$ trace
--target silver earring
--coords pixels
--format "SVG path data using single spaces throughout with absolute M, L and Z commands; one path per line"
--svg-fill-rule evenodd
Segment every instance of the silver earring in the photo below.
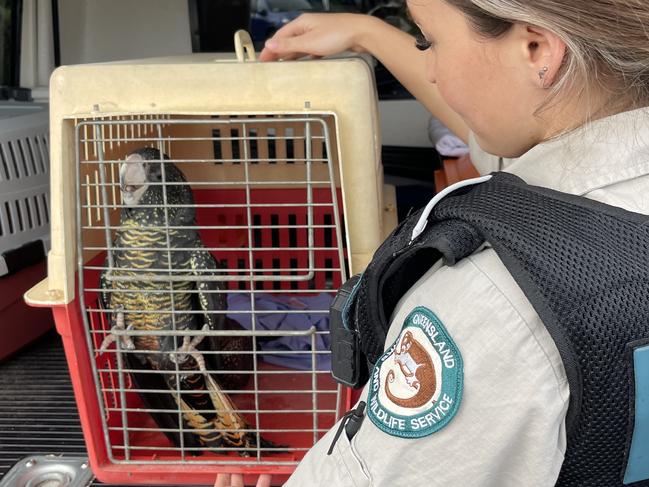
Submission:
M 544 66 L 538 73 L 540 80 L 543 80 L 549 69 L 547 66 Z

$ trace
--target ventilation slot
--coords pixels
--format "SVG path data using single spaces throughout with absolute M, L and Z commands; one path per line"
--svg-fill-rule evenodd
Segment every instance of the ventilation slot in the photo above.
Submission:
M 232 158 L 234 164 L 240 164 L 241 155 L 241 151 L 239 129 L 233 128 L 231 130 L 231 135 L 232 141 L 231 139 Z
M 23 142 L 22 140 L 17 140 L 16 143 L 18 151 L 17 151 L 20 157 L 18 163 L 24 175 L 28 177 L 36 174 L 35 168 L 32 166 L 30 169 L 30 158 L 26 157 L 26 153 Z
M 289 247 L 297 247 L 297 229 L 295 228 L 297 224 L 297 218 L 296 214 L 289 214 L 288 218 L 289 230 L 288 235 L 289 233 Z M 292 267 L 296 268 L 298 265 Z
M 25 210 L 25 214 L 27 218 L 27 225 L 29 229 L 31 229 L 35 228 L 34 221 L 32 217 L 32 208 L 30 202 L 28 198 L 23 199 L 23 203 Z
M 29 162 L 33 171 L 34 176 L 35 175 L 43 173 L 41 164 L 37 164 L 37 159 L 34 152 L 30 138 L 25 139 L 24 147 L 26 147 L 25 155 L 26 155 Z
M 41 194 L 40 197 L 43 207 L 44 212 L 43 213 L 44 218 L 45 222 L 49 224 L 50 220 L 49 215 L 49 202 L 48 195 L 46 194 Z
M 277 132 L 275 128 L 269 128 L 267 132 L 268 139 L 267 137 L 268 152 L 269 162 L 274 163 L 276 162 L 277 154 L 276 140 Z
M 0 180 L 9 180 L 10 176 L 7 158 L 4 144 L 0 144 Z
M 285 139 L 286 147 L 286 155 L 287 163 L 294 163 L 295 155 L 295 147 L 294 142 L 295 132 L 292 127 L 287 127 L 285 131 L 286 141 Z
M 325 214 L 324 217 L 324 247 L 333 247 L 333 225 L 334 227 L 333 218 L 333 214 Z
M 256 163 L 259 161 L 255 161 L 260 158 L 259 157 L 258 138 L 257 140 L 258 135 L 258 131 L 255 129 L 249 129 L 249 159 L 253 159 L 252 163 Z
M 12 210 L 9 202 L 5 202 L 4 205 L 4 210 L 5 218 L 7 226 L 8 234 L 12 234 L 15 233 L 14 230 L 14 225 L 13 221 Z
M 15 199 L 14 203 L 16 218 L 18 222 L 18 227 L 20 232 L 24 232 L 26 230 L 25 229 L 23 221 L 23 209 L 20 207 L 22 206 L 20 201 Z
M 4 153 L 7 160 L 8 174 L 8 180 L 16 179 L 20 177 L 17 164 L 16 165 L 15 153 L 12 141 L 9 141 L 6 146 L 8 150 Z
M 254 247 L 258 248 L 262 248 L 262 231 L 261 227 L 262 223 L 261 215 L 257 214 L 253 216 L 253 233 Z
M 212 129 L 213 144 L 213 148 L 214 154 L 215 164 L 222 164 L 223 155 L 222 148 L 222 141 L 220 140 L 221 134 L 220 129 Z
M 43 174 L 47 174 L 49 171 L 49 166 L 47 154 L 46 144 L 45 144 L 39 140 L 39 137 L 33 137 L 33 144 L 35 148 L 35 153 L 37 154 L 37 158 L 40 164 L 41 169 Z

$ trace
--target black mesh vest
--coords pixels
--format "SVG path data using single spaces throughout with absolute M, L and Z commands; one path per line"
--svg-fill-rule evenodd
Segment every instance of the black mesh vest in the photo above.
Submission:
M 379 248 L 357 287 L 351 311 L 361 338 L 360 347 L 371 366 L 383 352 L 390 317 L 401 296 L 441 257 L 449 266 L 471 254 L 486 241 L 492 246 L 538 313 L 557 345 L 567 372 L 571 396 L 567 420 L 568 444 L 557 487 L 621 487 L 633 422 L 633 381 L 629 371 L 629 350 L 631 345 L 649 337 L 649 216 L 637 214 L 584 198 L 528 185 L 514 175 L 496 172 L 489 182 L 456 191 L 435 206 L 423 233 L 411 243 L 410 237 L 421 211 L 405 220 Z M 649 487 L 649 480 L 631 484 L 640 487 Z

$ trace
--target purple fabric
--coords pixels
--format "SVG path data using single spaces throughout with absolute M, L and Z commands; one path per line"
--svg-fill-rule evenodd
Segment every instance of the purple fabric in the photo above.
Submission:
M 328 352 L 316 354 L 316 370 L 331 370 L 329 324 L 329 307 L 333 299 L 331 295 L 324 293 L 313 296 L 296 296 L 276 295 L 256 293 L 255 304 L 256 330 L 303 331 L 315 327 L 317 332 L 327 332 L 327 334 L 315 334 L 315 347 L 317 351 Z M 269 363 L 299 370 L 312 370 L 311 356 L 312 344 L 312 335 L 303 336 L 287 336 L 264 338 L 257 338 L 257 349 L 266 352 L 278 352 L 261 354 L 261 358 Z M 251 299 L 249 293 L 228 294 L 228 311 L 237 311 L 241 313 L 228 313 L 228 317 L 236 321 L 248 330 L 252 329 Z M 302 311 L 299 313 L 282 313 L 291 310 Z M 281 353 L 286 351 L 297 352 L 303 351 L 306 353 Z

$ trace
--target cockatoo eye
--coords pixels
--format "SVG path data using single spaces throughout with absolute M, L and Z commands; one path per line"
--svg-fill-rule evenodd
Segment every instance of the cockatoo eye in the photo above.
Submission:
M 155 162 L 147 164 L 146 173 L 147 180 L 151 182 L 162 182 L 162 172 L 161 163 Z

